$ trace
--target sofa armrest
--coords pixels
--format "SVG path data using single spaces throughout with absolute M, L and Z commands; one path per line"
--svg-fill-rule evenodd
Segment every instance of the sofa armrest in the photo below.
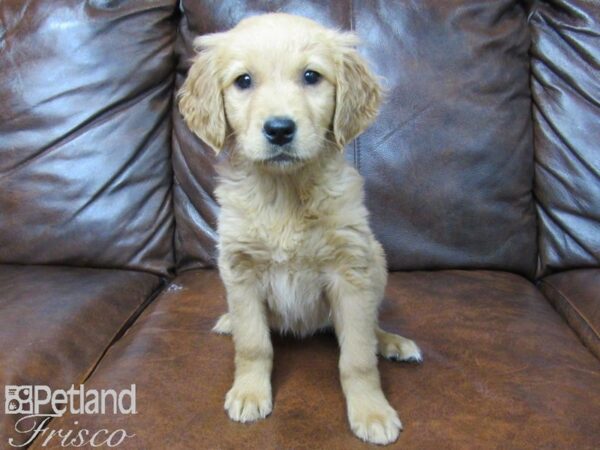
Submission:
M 600 268 L 596 269 L 581 269 L 567 271 L 551 275 L 542 279 L 539 287 L 547 298 L 562 315 L 587 347 L 600 359 Z

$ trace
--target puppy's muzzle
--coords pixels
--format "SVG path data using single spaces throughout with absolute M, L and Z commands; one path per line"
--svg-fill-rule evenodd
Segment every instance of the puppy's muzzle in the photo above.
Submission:
M 272 144 L 282 146 L 292 141 L 296 131 L 296 124 L 292 119 L 285 117 L 273 117 L 266 120 L 263 127 L 263 132 L 267 140 Z

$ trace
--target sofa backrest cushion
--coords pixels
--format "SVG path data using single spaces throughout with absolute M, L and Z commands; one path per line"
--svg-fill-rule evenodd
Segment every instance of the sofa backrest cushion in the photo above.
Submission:
M 176 0 L 130 1 L 88 0 L 30 1 L 8 0 L 0 3 L 0 263 L 31 264 L 57 264 L 138 269 L 166 273 L 173 264 L 170 144 L 171 129 L 170 116 L 174 67 L 173 46 L 176 30 L 174 18 Z
M 586 0 L 559 0 L 552 2 L 536 2 L 530 20 L 532 39 L 532 83 L 535 155 L 535 192 L 539 222 L 539 260 L 538 275 L 542 276 L 559 270 L 600 265 L 600 9 L 600 3 Z
M 346 148 L 347 157 L 366 178 L 366 204 L 371 213 L 371 225 L 386 251 L 390 269 L 481 268 L 510 270 L 532 276 L 535 271 L 536 253 L 535 216 L 532 196 L 533 158 L 528 56 L 529 38 L 526 15 L 520 2 L 514 0 L 390 1 L 365 2 L 276 1 L 268 2 L 208 1 L 182 0 L 183 12 L 177 51 L 180 58 L 176 86 L 181 86 L 193 54 L 192 41 L 197 35 L 229 29 L 247 15 L 277 10 L 307 16 L 329 26 L 355 30 L 364 42 L 360 50 L 377 74 L 384 77 L 388 95 L 379 117 L 370 129 Z M 215 226 L 218 207 L 214 200 L 214 158 L 211 151 L 189 132 L 175 108 L 174 113 L 174 159 L 178 262 L 179 268 L 213 265 L 215 258 Z

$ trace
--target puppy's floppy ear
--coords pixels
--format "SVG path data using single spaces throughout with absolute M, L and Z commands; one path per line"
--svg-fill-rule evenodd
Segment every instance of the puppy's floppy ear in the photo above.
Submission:
M 382 90 L 376 78 L 371 72 L 364 61 L 357 52 L 355 48 L 359 41 L 353 33 L 336 33 L 334 40 L 337 44 L 336 52 L 339 56 L 336 85 L 336 104 L 333 122 L 333 133 L 336 142 L 341 148 L 353 139 L 368 127 L 376 117 L 382 96 Z
M 203 49 L 194 59 L 185 81 L 178 94 L 179 100 L 179 108 L 189 128 L 217 153 L 224 147 L 227 125 L 225 115 L 223 99 L 218 71 L 216 46 L 223 33 L 216 33 L 195 38 L 194 47 Z

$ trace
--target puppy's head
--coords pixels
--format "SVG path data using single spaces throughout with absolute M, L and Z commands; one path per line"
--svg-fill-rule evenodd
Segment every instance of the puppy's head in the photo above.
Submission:
M 245 19 L 230 31 L 198 37 L 194 44 L 202 50 L 194 60 L 186 80 L 179 93 L 180 98 L 179 107 L 190 129 L 218 153 L 230 138 L 235 145 L 234 151 L 247 161 L 278 170 L 292 169 L 318 157 L 321 152 L 340 149 L 368 126 L 377 114 L 381 93 L 378 83 L 356 51 L 357 38 L 352 34 L 329 30 L 308 19 L 285 14 L 269 14 Z

